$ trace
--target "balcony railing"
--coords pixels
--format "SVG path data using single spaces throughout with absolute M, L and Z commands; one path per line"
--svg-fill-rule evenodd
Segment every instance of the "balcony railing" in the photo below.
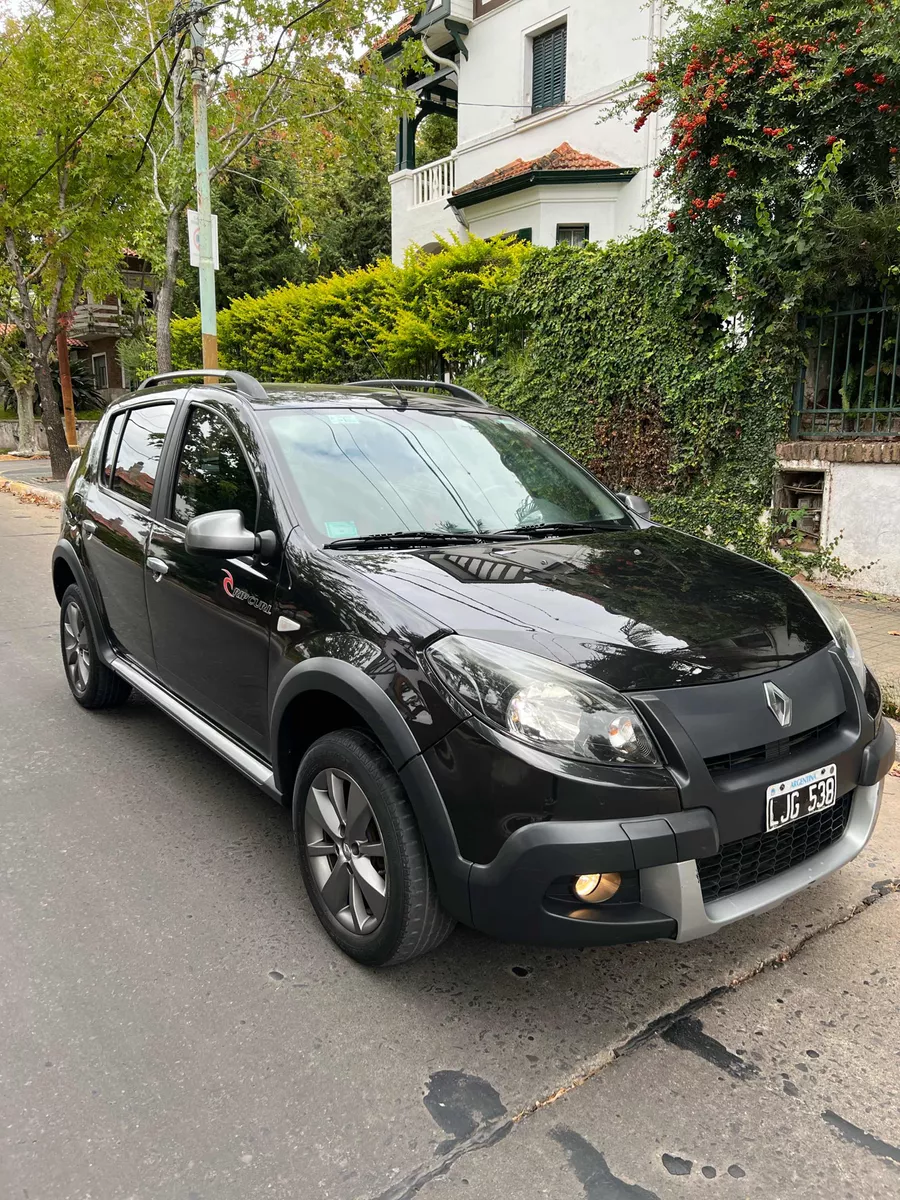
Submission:
M 89 334 L 115 336 L 119 334 L 123 323 L 123 316 L 117 304 L 104 304 L 86 303 L 75 307 L 69 331 L 71 335 L 77 337 Z
M 412 207 L 416 207 L 447 199 L 455 190 L 455 159 L 451 156 L 431 163 L 415 170 L 412 177 L 413 191 Z

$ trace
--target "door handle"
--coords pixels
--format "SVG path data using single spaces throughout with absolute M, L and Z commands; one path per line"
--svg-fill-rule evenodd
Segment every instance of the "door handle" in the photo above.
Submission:
M 146 561 L 146 567 L 153 574 L 155 582 L 159 582 L 162 577 L 167 574 L 169 569 L 166 562 L 156 557 L 149 557 Z
M 97 526 L 93 520 L 85 519 L 82 523 L 82 531 L 85 540 L 89 540 L 94 534 L 96 532 Z

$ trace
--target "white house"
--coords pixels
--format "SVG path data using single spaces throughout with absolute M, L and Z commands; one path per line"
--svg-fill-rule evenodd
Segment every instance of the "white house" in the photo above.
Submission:
M 655 117 L 636 135 L 631 117 L 599 120 L 631 76 L 656 66 L 656 47 L 664 29 L 663 0 L 489 0 L 428 0 L 424 13 L 409 16 L 376 46 L 387 59 L 409 38 L 419 38 L 434 67 L 433 73 L 409 77 L 406 82 L 418 99 L 416 118 L 402 119 L 398 139 L 397 170 L 391 177 L 393 257 L 399 263 L 409 245 L 432 246 L 436 237 L 469 230 L 482 237 L 510 231 L 541 245 L 609 240 L 639 227 L 652 184 L 652 166 L 658 150 L 659 125 Z M 448 158 L 416 167 L 416 129 L 423 116 L 437 112 L 453 116 L 458 122 L 458 146 Z

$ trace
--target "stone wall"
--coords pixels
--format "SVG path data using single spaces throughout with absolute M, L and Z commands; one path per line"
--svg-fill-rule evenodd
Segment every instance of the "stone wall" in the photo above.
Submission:
M 18 439 L 18 426 L 15 420 L 2 420 L 0 424 L 0 453 L 8 453 L 17 449 Z M 94 421 L 76 421 L 76 427 L 78 444 L 83 446 L 98 423 Z M 36 425 L 36 435 L 38 446 L 43 451 L 47 451 L 47 443 L 42 424 L 39 421 Z

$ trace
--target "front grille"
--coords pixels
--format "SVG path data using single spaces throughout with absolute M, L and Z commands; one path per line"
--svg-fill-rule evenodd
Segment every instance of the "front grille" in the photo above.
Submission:
M 763 762 L 770 762 L 795 753 L 800 749 L 825 740 L 838 730 L 840 723 L 840 717 L 836 717 L 811 729 L 760 746 L 704 759 L 707 767 L 711 775 L 718 775 Z
M 698 861 L 697 865 L 704 902 L 708 903 L 732 894 L 778 875 L 809 858 L 836 842 L 844 833 L 850 813 L 852 792 L 837 800 L 834 807 L 809 816 L 775 831 L 754 835 L 724 845 L 716 855 Z

